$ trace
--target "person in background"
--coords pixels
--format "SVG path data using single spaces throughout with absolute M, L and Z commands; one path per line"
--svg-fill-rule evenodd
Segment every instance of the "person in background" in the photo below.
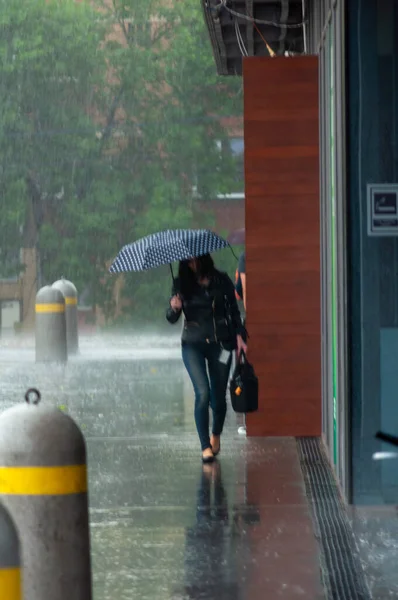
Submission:
M 246 313 L 246 280 L 245 257 L 245 250 L 241 255 L 238 262 L 238 266 L 236 274 L 236 282 L 235 287 L 238 298 L 239 299 L 243 300 L 243 304 Z
M 245 316 L 243 323 L 244 329 L 246 326 L 246 283 L 245 254 L 245 250 L 240 256 L 238 261 L 238 265 L 236 270 L 235 287 L 235 294 L 238 300 L 243 301 Z M 239 426 L 238 433 L 246 435 L 246 414 L 243 417 L 243 425 Z M 245 328 L 244 342 L 248 341 L 247 340 L 247 333 Z M 236 353 L 236 360 L 239 360 L 239 353 Z
M 240 277 L 238 265 L 237 266 L 235 273 L 235 296 L 238 302 L 243 301 L 243 291 L 241 279 Z
M 209 464 L 220 451 L 220 437 L 222 433 L 226 414 L 226 394 L 232 358 L 232 350 L 247 349 L 243 337 L 245 333 L 235 295 L 234 285 L 228 275 L 217 270 L 210 255 L 207 254 L 198 258 L 180 262 L 178 278 L 173 282 L 172 295 L 166 317 L 171 324 L 176 323 L 183 312 L 185 318 L 182 336 L 182 358 L 194 388 L 195 396 L 195 421 L 202 449 L 202 461 Z M 212 435 L 209 435 L 209 406 L 213 412 Z

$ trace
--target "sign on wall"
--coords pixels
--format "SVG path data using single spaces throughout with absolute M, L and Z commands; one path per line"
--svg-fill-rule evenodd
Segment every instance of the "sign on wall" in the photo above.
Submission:
M 368 236 L 398 236 L 398 184 L 367 184 L 367 191 L 368 215 Z

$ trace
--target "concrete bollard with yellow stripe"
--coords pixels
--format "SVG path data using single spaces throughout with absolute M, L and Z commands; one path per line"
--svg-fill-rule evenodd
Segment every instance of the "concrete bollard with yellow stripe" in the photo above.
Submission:
M 1 600 L 22 600 L 20 557 L 19 540 L 15 525 L 8 512 L 0 503 L 0 596 Z
M 36 362 L 60 362 L 62 363 L 67 361 L 67 345 L 66 328 L 65 301 L 62 292 L 50 286 L 45 286 L 38 291 L 36 298 Z
M 77 312 L 78 298 L 77 290 L 73 283 L 63 278 L 53 283 L 53 287 L 61 291 L 64 297 L 65 301 L 66 329 L 68 354 L 70 355 L 78 353 L 78 316 Z
M 56 408 L 40 403 L 40 393 L 33 388 L 26 393 L 26 403 L 15 406 L 0 414 L 0 498 L 16 524 L 19 534 L 22 552 L 24 600 L 91 600 L 92 596 L 85 440 L 79 428 L 71 418 Z

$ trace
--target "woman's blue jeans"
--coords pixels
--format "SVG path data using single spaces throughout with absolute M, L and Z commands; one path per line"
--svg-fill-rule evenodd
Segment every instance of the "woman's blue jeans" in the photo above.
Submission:
M 222 349 L 218 343 L 195 342 L 197 343 L 182 342 L 182 353 L 183 361 L 194 387 L 195 399 L 194 417 L 202 449 L 210 448 L 209 425 L 209 407 L 211 407 L 213 415 L 212 433 L 217 436 L 222 433 L 226 414 L 226 394 L 232 358 L 232 352 L 226 364 L 220 361 Z

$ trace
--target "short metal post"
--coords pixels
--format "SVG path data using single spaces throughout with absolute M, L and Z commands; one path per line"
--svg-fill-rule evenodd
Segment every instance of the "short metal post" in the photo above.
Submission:
M 85 439 L 79 428 L 71 418 L 58 409 L 40 402 L 40 393 L 32 388 L 26 394 L 26 402 L 4 411 L 0 416 L 0 499 L 14 520 L 20 536 L 23 569 L 23 600 L 91 600 L 92 596 Z
M 68 355 L 77 354 L 79 349 L 78 336 L 78 297 L 77 290 L 74 284 L 64 278 L 62 278 L 55 282 L 52 287 L 59 290 L 63 294 L 65 301 L 66 334 Z
M 14 522 L 5 507 L 0 504 L 0 596 L 2 600 L 21 600 L 22 596 L 21 574 L 20 551 L 18 535 Z
M 35 326 L 36 336 L 36 362 L 67 362 L 67 342 L 66 333 L 65 302 L 63 294 L 58 290 L 50 286 L 45 286 L 37 292 L 35 309 L 36 315 L 36 322 Z

